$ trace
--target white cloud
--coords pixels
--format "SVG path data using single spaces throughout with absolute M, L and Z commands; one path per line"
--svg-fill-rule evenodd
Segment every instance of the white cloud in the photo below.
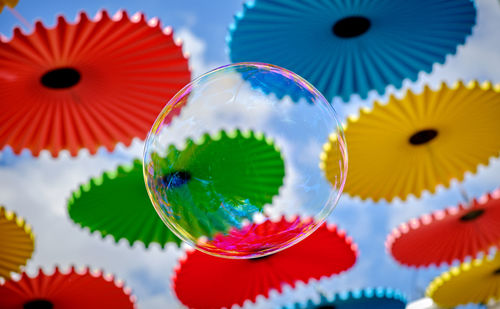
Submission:
M 25 269 L 33 276 L 39 267 L 50 273 L 56 264 L 63 267 L 88 265 L 93 269 L 102 269 L 107 273 L 112 273 L 118 278 L 124 280 L 127 287 L 132 287 L 132 293 L 137 296 L 139 308 L 175 308 L 172 304 L 180 305 L 173 295 L 168 293 L 170 289 L 170 279 L 173 274 L 173 266 L 183 251 L 172 245 L 163 250 L 154 245 L 148 250 L 138 243 L 131 249 L 125 241 L 115 244 L 110 236 L 104 239 L 97 233 L 90 235 L 87 229 L 81 229 L 68 218 L 66 207 L 67 197 L 82 183 L 106 170 L 113 170 L 117 165 L 128 161 L 137 154 L 124 151 L 118 156 L 103 155 L 91 157 L 82 152 L 78 158 L 64 158 L 53 159 L 45 155 L 40 158 L 29 158 L 19 159 L 11 166 L 0 166 L 0 203 L 24 217 L 35 233 L 35 253 Z M 155 282 L 164 282 L 160 288 L 145 284 L 143 277 L 150 278 Z M 131 150 L 141 147 L 135 145 Z M 142 276 L 135 276 L 138 271 Z
M 189 63 L 192 73 L 192 79 L 193 79 L 207 72 L 220 66 L 224 65 L 223 63 L 211 62 L 207 62 L 205 59 L 206 42 L 202 39 L 195 35 L 189 28 L 184 27 L 175 31 L 174 34 L 176 38 L 181 40 L 183 45 L 183 50 L 185 54 L 189 56 Z

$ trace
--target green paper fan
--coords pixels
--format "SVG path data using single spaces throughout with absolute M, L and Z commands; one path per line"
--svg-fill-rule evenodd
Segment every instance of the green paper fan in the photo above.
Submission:
M 68 202 L 69 217 L 76 223 L 83 227 L 88 227 L 91 232 L 99 231 L 103 238 L 108 235 L 112 235 L 116 242 L 123 238 L 128 240 L 131 247 L 135 241 L 141 241 L 147 248 L 151 242 L 159 243 L 163 249 L 166 243 L 173 243 L 180 244 L 181 240 L 170 231 L 161 220 L 152 206 L 144 184 L 142 162 L 136 159 L 131 166 L 120 166 L 114 171 L 105 173 L 99 177 L 93 178 L 87 183 L 79 187 L 79 189 L 73 192 Z
M 244 132 L 237 130 L 231 133 L 220 131 L 216 136 L 204 135 L 197 141 L 187 139 L 183 150 L 179 150 L 173 145 L 169 146 L 165 155 L 152 154 L 152 161 L 155 165 L 156 178 L 149 182 L 150 188 L 154 187 L 153 194 L 162 197 L 166 197 L 166 201 L 160 198 L 161 208 L 167 217 L 171 217 L 177 230 L 187 230 L 193 237 L 212 236 L 217 232 L 224 232 L 233 227 L 240 227 L 243 220 L 252 218 L 253 213 L 262 211 L 265 204 L 270 204 L 282 185 L 285 172 L 283 158 L 271 139 L 266 139 L 264 135 L 250 131 Z

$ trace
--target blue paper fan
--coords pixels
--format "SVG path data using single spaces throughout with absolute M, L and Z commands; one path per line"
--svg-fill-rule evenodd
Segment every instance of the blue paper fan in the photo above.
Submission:
M 303 304 L 295 303 L 289 306 L 282 308 L 285 309 L 316 309 L 323 308 L 346 309 L 364 309 L 368 308 L 373 309 L 405 309 L 407 301 L 404 296 L 399 292 L 395 290 L 387 288 L 368 288 L 366 289 L 346 292 L 334 295 L 332 300 L 322 295 L 321 295 L 319 303 L 310 300 Z
M 236 62 L 251 61 L 268 63 L 280 66 L 295 72 L 310 82 L 330 100 L 337 95 L 347 102 L 351 94 L 357 93 L 364 99 L 372 88 L 382 95 L 387 86 L 392 84 L 398 89 L 405 78 L 415 81 L 420 71 L 431 72 L 434 63 L 444 63 L 446 55 L 455 53 L 458 45 L 463 44 L 471 31 L 476 19 L 476 11 L 474 3 L 470 0 L 408 0 L 404 1 L 382 0 L 321 0 L 255 0 L 245 4 L 243 11 L 235 16 L 235 22 L 230 26 L 228 44 L 231 61 Z
M 300 99 L 309 104 L 315 104 L 316 100 L 315 94 L 317 90 L 311 91 L 311 86 L 306 83 L 302 80 L 297 79 L 292 73 L 287 70 L 279 69 L 274 66 L 264 65 L 266 66 L 260 66 L 258 70 L 242 66 L 238 70 L 244 80 L 250 83 L 253 88 L 261 90 L 264 94 L 268 95 L 272 93 L 280 100 L 287 96 L 294 102 L 299 102 Z

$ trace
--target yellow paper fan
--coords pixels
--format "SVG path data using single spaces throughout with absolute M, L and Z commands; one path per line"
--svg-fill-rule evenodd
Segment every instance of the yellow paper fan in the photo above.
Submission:
M 19 0 L 0 0 L 0 14 L 3 10 L 4 6 L 9 6 L 7 7 L 13 8 L 18 4 Z
M 370 198 L 375 201 L 382 199 L 390 201 L 397 197 L 404 200 L 411 194 L 418 197 L 426 190 L 434 193 L 438 185 L 449 186 L 452 179 L 462 180 L 466 171 L 475 172 L 479 164 L 487 165 L 491 156 L 499 156 L 500 148 L 500 85 L 493 87 L 490 82 L 480 85 L 475 81 L 465 86 L 461 81 L 450 87 L 443 83 L 439 90 L 433 90 L 426 86 L 422 93 L 418 94 L 408 91 L 402 100 L 391 96 L 387 105 L 376 101 L 372 110 L 362 109 L 358 118 L 349 118 L 345 130 L 345 136 L 349 151 L 349 171 L 344 191 L 353 196 L 358 196 L 364 199 Z M 337 155 L 329 149 L 336 149 L 336 136 L 332 135 L 324 148 L 321 165 L 330 181 L 333 181 Z
M 27 261 L 32 255 L 34 248 L 34 236 L 29 225 L 26 224 L 22 218 L 17 217 L 15 213 L 8 211 L 2 206 L 0 206 L 0 277 L 10 278 L 10 272 L 19 272 L 21 266 L 25 265 Z
M 481 259 L 477 259 L 452 268 L 449 271 L 442 274 L 431 282 L 427 289 L 426 294 L 433 299 L 436 304 L 444 308 L 448 308 L 471 303 L 487 303 L 491 300 L 500 300 L 500 253 L 497 253 L 494 259 L 490 259 L 486 256 Z

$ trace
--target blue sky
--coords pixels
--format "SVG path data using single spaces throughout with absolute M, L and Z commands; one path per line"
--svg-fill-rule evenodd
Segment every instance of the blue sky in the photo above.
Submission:
M 121 146 L 111 155 L 102 150 L 94 158 L 83 152 L 75 159 L 64 155 L 55 160 L 45 153 L 35 160 L 26 154 L 16 158 L 8 149 L 0 153 L 0 203 L 17 212 L 31 223 L 37 236 L 36 252 L 26 268 L 33 275 L 38 265 L 49 271 L 55 265 L 90 265 L 114 274 L 123 279 L 137 297 L 139 308 L 176 308 L 181 306 L 170 291 L 170 278 L 177 259 L 183 255 L 183 250 L 168 245 L 166 251 L 154 246 L 148 251 L 138 244 L 131 248 L 123 241 L 117 245 L 109 238 L 102 240 L 98 234 L 90 235 L 88 231 L 79 229 L 68 218 L 66 212 L 66 200 L 74 189 L 88 179 L 140 155 L 142 151 L 142 143 L 136 140 L 128 150 Z M 386 286 L 400 289 L 411 299 L 419 298 L 430 280 L 446 268 L 433 268 L 417 271 L 397 265 L 385 252 L 384 243 L 387 234 L 400 223 L 427 212 L 462 202 L 457 186 L 454 182 L 450 189 L 440 188 L 435 195 L 425 194 L 423 198 L 390 204 L 365 202 L 344 196 L 328 220 L 347 230 L 359 246 L 360 254 L 357 265 L 349 272 L 337 277 L 324 279 L 306 286 L 301 284 L 294 290 L 288 289 L 281 295 L 273 293 L 269 299 L 259 299 L 256 304 L 245 304 L 246 308 L 269 308 L 307 299 L 319 290 L 331 293 L 348 289 L 376 286 Z M 191 55 L 190 64 L 195 76 L 228 62 L 225 41 L 228 25 L 233 21 L 233 15 L 242 8 L 242 1 L 219 0 L 215 1 L 190 0 L 178 1 L 147 0 L 139 1 L 124 0 L 92 1 L 49 0 L 45 1 L 21 0 L 16 10 L 30 22 L 41 20 L 47 25 L 54 25 L 57 14 L 64 14 L 68 20 L 74 20 L 77 13 L 83 9 L 92 17 L 102 7 L 113 13 L 122 7 L 131 13 L 142 11 L 149 17 L 158 17 L 164 26 L 171 25 L 176 36 L 184 41 L 184 50 Z M 422 74 L 416 83 L 406 81 L 403 88 L 420 89 L 425 82 L 436 86 L 442 80 L 452 82 L 458 79 L 500 82 L 500 42 L 497 29 L 500 29 L 500 3 L 496 0 L 478 0 L 478 23 L 466 45 L 459 48 L 457 54 L 448 57 L 445 65 L 436 65 L 431 74 Z M 498 187 L 500 176 L 500 160 L 492 159 L 489 167 L 481 167 L 476 175 L 467 175 L 463 186 L 471 197 L 477 197 Z M 387 99 L 371 93 L 368 99 L 363 101 L 355 99 L 346 106 L 334 99 L 333 104 L 341 117 L 357 113 L 359 106 L 370 106 L 373 99 Z M 0 33 L 11 38 L 13 27 L 19 23 L 6 11 L 0 15 Z M 403 90 L 395 90 L 389 86 L 388 93 L 401 94 Z

